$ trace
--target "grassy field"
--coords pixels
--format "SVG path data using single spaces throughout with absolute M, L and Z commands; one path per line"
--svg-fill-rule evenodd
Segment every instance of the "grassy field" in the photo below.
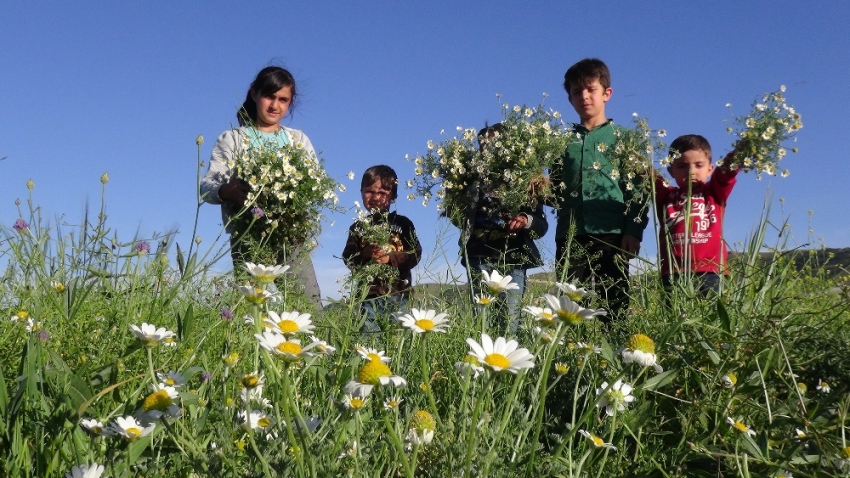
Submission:
M 782 240 L 765 237 L 774 225 L 766 218 L 734 262 L 721 299 L 701 299 L 684 283 L 665 307 L 655 275 L 633 277 L 631 317 L 605 331 L 596 319 L 580 320 L 565 307 L 548 319 L 523 313 L 519 332 L 489 349 L 482 332 L 495 339 L 507 332 L 488 325 L 487 311 L 472 304 L 460 286 L 421 287 L 412 306 L 446 314 L 447 330 L 419 333 L 389 320 L 380 334 L 359 334 L 358 300 L 350 297 L 307 319 L 291 312 L 303 306 L 284 274 L 273 284 L 245 274 L 210 278 L 213 254 L 173 249 L 170 237 L 122 238 L 102 221 L 103 214 L 84 218 L 76 229 L 43 222 L 32 204 L 17 224 L 3 226 L 0 254 L 6 266 L 0 286 L 0 365 L 0 476 L 64 477 L 75 465 L 104 465 L 104 476 L 436 476 L 592 476 L 596 477 L 837 476 L 850 472 L 850 448 L 844 437 L 850 393 L 847 280 L 827 252 L 786 253 Z M 544 294 L 563 295 L 545 280 L 533 281 L 525 297 L 527 305 L 548 306 Z M 509 352 L 514 345 L 532 357 L 525 365 Z M 580 300 L 582 307 L 606 308 L 591 296 Z M 471 341 L 484 345 L 484 354 L 473 360 Z

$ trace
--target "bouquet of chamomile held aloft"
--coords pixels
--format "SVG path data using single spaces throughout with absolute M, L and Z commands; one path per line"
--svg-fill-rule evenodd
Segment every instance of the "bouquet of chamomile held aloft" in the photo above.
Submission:
M 596 146 L 608 159 L 608 165 L 595 163 L 591 166 L 597 174 L 605 174 L 613 181 L 620 184 L 626 193 L 625 201 L 628 207 L 634 205 L 641 207 L 648 203 L 652 190 L 652 182 L 645 179 L 651 177 L 656 157 L 666 152 L 667 146 L 663 139 L 667 133 L 664 129 L 655 130 L 650 127 L 647 119 L 633 113 L 633 128 L 627 128 L 616 125 L 614 130 L 615 142 L 609 146 L 603 143 Z M 663 167 L 670 158 L 664 158 L 659 160 Z
M 439 143 L 428 141 L 428 152 L 423 156 L 413 157 L 415 178 L 407 181 L 407 187 L 416 191 L 407 196 L 411 200 L 418 196 L 423 198 L 423 205 L 427 205 L 436 194 L 437 209 L 450 218 L 454 224 L 460 225 L 468 208 L 473 206 L 482 192 L 499 198 L 503 210 L 515 215 L 522 207 L 532 207 L 553 197 L 551 187 L 544 174 L 564 152 L 568 141 L 567 131 L 559 113 L 545 108 L 542 104 L 536 107 L 502 105 L 502 107 L 502 122 L 484 128 L 480 138 L 476 128 L 457 127 L 458 135 Z
M 288 144 L 282 147 L 272 142 L 256 145 L 247 134 L 242 136 L 242 143 L 239 152 L 229 165 L 236 176 L 248 183 L 251 189 L 242 211 L 234 218 L 233 222 L 236 238 L 255 253 L 264 250 L 276 253 L 284 248 L 313 243 L 321 228 L 322 210 L 337 206 L 336 182 L 326 174 L 321 159 L 290 135 Z
M 791 106 L 786 103 L 784 95 L 785 89 L 784 84 L 778 91 L 766 94 L 760 100 L 753 103 L 753 108 L 749 115 L 734 118 L 734 126 L 727 127 L 727 131 L 735 136 L 735 153 L 732 158 L 727 160 L 731 169 L 739 169 L 745 172 L 755 171 L 760 179 L 762 173 L 775 176 L 779 170 L 779 163 L 787 154 L 785 143 L 793 138 L 803 125 L 800 114 Z M 779 173 L 783 177 L 787 177 L 789 173 L 786 168 Z M 797 152 L 797 148 L 793 147 L 790 151 Z M 718 166 L 723 163 L 718 160 Z M 726 105 L 731 108 L 731 104 Z

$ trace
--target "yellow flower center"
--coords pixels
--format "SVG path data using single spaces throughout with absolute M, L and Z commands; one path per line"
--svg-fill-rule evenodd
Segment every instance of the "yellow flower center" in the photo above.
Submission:
M 349 405 L 351 408 L 357 410 L 361 408 L 365 405 L 365 401 L 363 398 L 355 397 L 350 400 Z
M 627 344 L 627 348 L 633 351 L 639 350 L 643 352 L 651 354 L 655 354 L 655 348 L 654 341 L 646 335 L 642 334 L 635 334 L 628 340 Z
M 386 406 L 390 408 L 395 408 L 399 405 L 399 401 L 395 399 L 391 399 L 386 402 Z
M 243 377 L 242 381 L 242 385 L 246 388 L 255 388 L 259 383 L 259 375 L 249 374 Z
M 427 331 L 432 330 L 435 325 L 433 321 L 429 319 L 420 319 L 415 322 L 415 325 L 424 330 Z
M 560 374 L 564 374 L 568 372 L 569 368 L 566 364 L 562 363 L 557 363 L 556 362 L 555 367 L 556 372 Z
M 850 458 L 850 446 L 843 448 L 841 451 L 842 456 L 846 459 Z
M 737 378 L 735 374 L 731 372 L 725 376 L 729 383 L 730 383 L 733 385 L 737 383 Z
M 601 447 L 604 445 L 604 441 L 599 437 L 591 434 L 590 439 L 596 447 Z
M 223 356 L 223 361 L 228 367 L 232 367 L 238 362 L 239 358 L 239 357 L 238 353 L 234 352 L 224 357 Z
M 558 310 L 557 314 L 561 321 L 565 322 L 571 325 L 578 325 L 582 322 L 582 318 L 578 315 L 574 313 L 568 311 L 562 310 Z
M 474 355 L 469 355 L 469 354 L 464 357 L 463 362 L 469 363 L 469 364 L 477 366 L 480 366 L 480 362 L 478 360 Z
M 300 327 L 295 321 L 291 320 L 283 320 L 277 323 L 279 329 L 285 334 L 292 334 L 298 332 Z
M 264 417 L 259 419 L 257 423 L 259 427 L 264 428 L 268 427 L 271 423 L 271 421 L 268 417 Z
M 141 436 L 141 431 L 140 429 L 135 427 L 130 427 L 132 428 L 128 428 L 124 431 L 127 433 L 128 437 L 129 440 L 133 440 Z
M 371 353 L 367 354 L 367 356 L 370 361 L 382 361 L 382 360 L 381 356 L 376 353 Z
M 797 388 L 799 389 L 800 393 L 805 394 L 807 390 L 807 386 L 805 383 L 799 382 L 801 383 L 797 383 Z
M 62 292 L 66 289 L 65 288 L 64 284 L 58 283 L 53 286 L 53 287 L 56 292 Z
M 255 304 L 260 304 L 264 303 L 266 299 L 263 293 L 263 289 L 259 288 L 256 288 L 253 294 L 246 296 L 247 300 Z
M 613 405 L 617 405 L 623 402 L 625 398 L 625 396 L 621 391 L 612 389 L 608 391 L 605 395 L 605 397 L 608 403 Z
M 510 366 L 510 361 L 503 354 L 493 353 L 486 356 L 484 360 L 486 364 L 492 367 L 496 368 L 505 369 Z
M 147 396 L 144 401 L 143 406 L 145 411 L 157 410 L 162 412 L 166 411 L 169 406 L 173 405 L 173 401 L 166 390 L 160 390 Z
M 166 378 L 164 382 L 167 385 L 172 386 L 176 385 L 176 380 L 173 378 L 168 377 L 170 378 Z
M 275 348 L 283 355 L 287 356 L 291 355 L 296 356 L 302 352 L 302 347 L 298 343 L 290 341 L 283 341 Z
M 29 319 L 29 314 L 24 310 L 20 310 L 16 315 L 21 319 L 26 320 L 28 317 Z
M 554 324 L 555 315 L 554 313 L 546 312 L 544 311 L 539 314 L 539 316 L 541 320 L 539 320 L 547 325 L 551 325 Z
M 733 427 L 743 433 L 748 433 L 749 429 L 745 424 L 739 421 L 735 421 L 733 425 Z
M 263 283 L 270 283 L 274 281 L 275 277 L 274 275 L 259 273 L 261 274 L 255 275 L 255 278 L 259 281 Z
M 570 293 L 564 294 L 568 297 L 575 302 L 577 302 L 581 299 L 583 298 L 583 294 L 572 292 L 574 293 Z
M 436 430 L 436 423 L 432 415 L 428 412 L 423 410 L 419 410 L 412 416 L 410 424 L 410 428 L 420 432 L 427 430 Z
M 380 378 L 384 377 L 388 377 L 392 375 L 390 368 L 385 364 L 379 360 L 372 360 L 359 369 L 358 380 L 362 384 L 380 385 Z
M 482 305 L 489 305 L 492 301 L 493 300 L 489 297 L 485 296 L 479 298 L 479 303 Z
M 499 294 L 503 292 L 503 288 L 498 284 L 488 284 L 488 289 L 494 294 Z

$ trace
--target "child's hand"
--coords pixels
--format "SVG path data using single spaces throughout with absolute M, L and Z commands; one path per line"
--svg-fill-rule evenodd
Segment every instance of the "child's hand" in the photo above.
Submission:
M 220 186 L 218 193 L 220 199 L 229 202 L 231 202 L 241 207 L 247 199 L 247 196 L 250 191 L 250 186 L 244 181 L 233 175 L 228 182 Z
M 640 246 L 640 240 L 636 237 L 629 235 L 624 235 L 621 242 L 621 248 L 630 256 L 636 255 L 639 250 Z
M 376 263 L 381 264 L 387 264 L 389 261 L 389 256 L 387 252 L 376 244 L 370 244 L 364 248 L 364 255 L 369 255 Z
M 528 225 L 529 221 L 528 217 L 524 214 L 518 214 L 512 219 L 511 219 L 507 225 L 508 232 L 515 232 L 519 231 L 523 229 Z

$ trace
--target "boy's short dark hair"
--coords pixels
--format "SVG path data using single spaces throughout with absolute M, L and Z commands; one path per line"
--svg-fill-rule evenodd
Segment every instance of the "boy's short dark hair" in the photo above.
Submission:
M 680 155 L 688 151 L 696 150 L 700 150 L 706 153 L 707 156 L 710 162 L 712 157 L 712 152 L 710 144 L 707 139 L 700 135 L 694 134 L 685 134 L 687 135 L 682 135 L 673 140 L 669 148 L 669 155 L 673 158 L 676 154 Z
M 397 200 L 398 185 L 398 178 L 396 172 L 390 166 L 384 165 L 377 165 L 369 168 L 364 172 L 361 181 L 361 192 L 380 179 L 382 187 L 391 186 L 389 189 L 391 193 L 390 200 Z
M 481 138 L 487 139 L 492 134 L 499 133 L 501 134 L 504 130 L 504 126 L 502 123 L 498 123 L 488 126 L 485 122 L 485 127 L 479 130 L 477 137 L 479 138 L 479 143 L 481 142 Z
M 602 61 L 596 58 L 586 58 L 576 63 L 569 68 L 565 74 L 563 85 L 569 97 L 572 85 L 587 85 L 591 83 L 595 80 L 599 80 L 601 86 L 605 89 L 610 88 L 611 84 L 610 72 L 606 64 Z

